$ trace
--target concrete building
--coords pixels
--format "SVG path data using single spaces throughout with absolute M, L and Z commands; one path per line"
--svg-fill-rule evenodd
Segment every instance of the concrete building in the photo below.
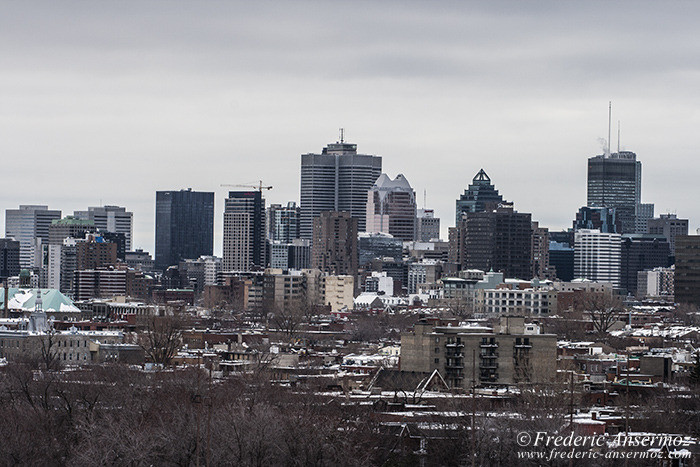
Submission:
M 79 219 L 93 221 L 98 231 L 123 234 L 125 238 L 125 247 L 126 251 L 131 251 L 132 247 L 133 229 L 133 213 L 126 210 L 125 207 L 110 205 L 95 207 L 88 207 L 88 211 L 75 211 L 74 216 Z
M 554 278 L 549 265 L 549 229 L 539 226 L 538 222 L 532 222 L 532 231 L 531 264 L 532 270 L 529 278 L 539 278 L 541 279 Z
M 356 144 L 345 143 L 342 137 L 340 141 L 326 146 L 320 154 L 309 153 L 301 155 L 300 212 L 300 234 L 302 238 L 313 240 L 313 221 L 325 211 L 346 211 L 358 224 L 358 231 L 365 231 L 365 226 L 367 193 L 381 174 L 382 164 L 381 156 L 358 154 Z
M 604 233 L 591 229 L 582 229 L 575 233 L 575 245 L 574 274 L 576 278 L 583 278 L 595 281 L 612 283 L 616 288 L 620 288 L 621 242 L 622 238 L 620 234 Z
M 76 241 L 76 269 L 93 269 L 116 265 L 117 261 L 117 244 L 105 241 L 103 237 L 97 235 L 87 234 L 84 240 Z
M 322 212 L 318 218 L 314 219 L 312 250 L 312 267 L 328 274 L 337 275 L 350 275 L 357 278 L 358 268 L 358 249 L 357 245 L 358 231 L 358 220 L 352 217 L 349 212 Z
M 227 271 L 246 271 L 258 268 L 263 268 L 267 265 L 266 256 L 265 213 L 265 201 L 260 191 L 235 192 L 231 191 L 225 201 L 223 247 L 223 269 Z
M 145 272 L 153 272 L 155 269 L 155 264 L 153 259 L 150 253 L 142 250 L 143 249 L 138 249 L 134 251 L 130 251 L 125 253 L 125 264 L 131 268 L 139 270 Z
M 678 235 L 675 239 L 675 250 L 676 256 L 674 282 L 675 300 L 678 303 L 688 303 L 700 306 L 700 235 Z
M 611 154 L 608 149 L 605 154 L 588 158 L 587 206 L 592 207 L 607 207 L 616 209 L 616 214 L 621 223 L 622 233 L 635 233 L 635 214 L 637 205 L 641 203 L 641 176 L 642 166 L 635 153 L 628 151 L 622 151 Z
M 400 370 L 405 371 L 431 373 L 437 369 L 451 387 L 469 390 L 473 384 L 477 386 L 510 385 L 521 383 L 545 383 L 554 381 L 556 375 L 557 339 L 556 335 L 539 333 L 539 326 L 523 322 L 525 318 L 503 317 L 498 330 L 481 326 L 441 326 L 437 323 L 424 320 L 417 323 L 412 331 L 401 335 L 401 347 Z
M 367 194 L 366 221 L 366 233 L 387 233 L 403 241 L 411 241 L 415 240 L 416 224 L 416 204 L 415 193 L 403 174 L 398 174 L 393 181 L 386 174 L 382 173 Z
M 653 218 L 648 220 L 647 225 L 647 234 L 661 235 L 667 239 L 669 243 L 671 256 L 675 256 L 675 238 L 680 235 L 688 235 L 688 219 L 678 219 L 676 215 L 668 213 L 670 214 L 661 214 L 659 218 Z
M 490 316 L 508 314 L 516 314 L 530 316 L 539 316 L 546 315 L 557 312 L 557 292 L 549 287 L 533 287 L 535 288 L 517 289 L 504 288 L 492 289 L 477 289 L 475 295 L 475 311 L 480 314 Z
M 455 224 L 457 225 L 462 220 L 463 214 L 481 212 L 494 209 L 504 201 L 503 198 L 491 183 L 491 180 L 482 168 L 473 178 L 472 182 L 456 202 L 456 213 Z
M 294 240 L 300 238 L 300 209 L 295 202 L 288 202 L 286 206 L 279 204 L 272 204 L 266 209 L 267 229 L 267 239 L 271 241 L 276 241 L 289 244 Z
M 49 237 L 49 227 L 53 220 L 57 220 L 61 218 L 61 210 L 49 210 L 47 205 L 20 205 L 18 209 L 7 209 L 5 215 L 5 237 L 13 239 L 20 242 L 20 268 L 29 268 L 33 267 L 35 252 L 35 240 L 40 239 L 44 244 L 48 243 Z
M 74 274 L 74 300 L 81 301 L 93 298 L 110 298 L 116 296 L 126 296 L 127 271 L 114 269 L 94 269 L 92 270 L 76 270 Z
M 442 270 L 442 264 L 435 260 L 425 259 L 419 262 L 411 262 L 408 266 L 408 281 L 407 290 L 408 294 L 417 294 L 421 284 L 431 284 L 436 282 L 440 279 Z
M 188 189 L 177 191 L 160 191 L 156 193 L 155 268 L 163 272 L 168 266 L 176 265 L 183 259 L 196 259 L 203 255 L 213 255 L 214 219 L 214 192 L 197 192 Z
M 354 303 L 355 280 L 353 276 L 347 275 L 325 275 L 321 276 L 324 305 L 330 305 L 331 312 L 336 312 L 345 309 L 352 310 Z
M 654 268 L 650 270 L 638 271 L 637 293 L 637 297 L 642 298 L 664 298 L 673 300 L 674 296 L 674 283 L 675 265 L 667 268 L 663 267 Z
M 635 234 L 644 234 L 648 233 L 648 221 L 654 218 L 654 203 L 638 203 L 635 208 Z
M 415 240 L 418 242 L 429 242 L 433 240 L 440 240 L 440 218 L 435 217 L 434 210 L 430 209 L 417 209 L 416 232 Z
M 48 245 L 61 245 L 65 238 L 69 238 L 82 239 L 86 237 L 86 234 L 93 234 L 97 231 L 93 221 L 79 219 L 73 216 L 67 216 L 61 219 L 54 220 L 49 227 L 49 236 Z

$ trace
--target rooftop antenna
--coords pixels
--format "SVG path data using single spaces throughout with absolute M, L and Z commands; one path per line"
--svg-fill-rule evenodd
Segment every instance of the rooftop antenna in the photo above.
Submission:
M 618 134 L 617 145 L 617 149 L 618 155 L 620 152 L 620 122 L 618 119 Z
M 609 119 L 608 132 L 607 149 L 606 153 L 607 152 L 606 156 L 610 158 L 611 138 L 611 101 L 609 101 Z
M 428 190 L 424 189 L 424 210 L 426 207 L 427 191 Z
M 344 128 L 340 128 L 340 142 L 341 144 L 344 143 Z

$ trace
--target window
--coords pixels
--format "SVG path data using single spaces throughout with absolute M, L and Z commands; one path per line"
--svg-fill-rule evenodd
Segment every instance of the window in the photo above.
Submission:
M 434 361 L 435 364 L 439 364 L 439 358 L 435 358 Z

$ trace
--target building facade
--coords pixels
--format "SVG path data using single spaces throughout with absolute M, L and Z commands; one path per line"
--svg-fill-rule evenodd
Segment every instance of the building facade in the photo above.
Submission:
M 491 183 L 491 180 L 482 168 L 472 180 L 472 182 L 456 202 L 456 218 L 455 222 L 457 225 L 465 213 L 474 213 L 494 209 L 504 201 L 503 198 Z
M 311 263 L 313 268 L 332 275 L 350 275 L 357 278 L 358 268 L 358 249 L 357 245 L 358 233 L 358 220 L 348 212 L 322 212 L 319 217 L 314 220 Z
M 285 207 L 280 204 L 273 204 L 268 207 L 266 211 L 267 223 L 267 239 L 271 241 L 276 241 L 289 244 L 295 239 L 300 238 L 300 222 L 299 224 L 300 209 L 295 202 L 289 202 Z
M 88 207 L 88 211 L 75 211 L 74 216 L 80 219 L 93 221 L 97 230 L 101 232 L 119 233 L 124 235 L 125 241 L 125 250 L 130 252 L 132 248 L 133 228 L 133 213 L 126 210 L 126 207 L 108 205 L 97 207 Z
M 688 235 L 688 219 L 680 219 L 674 214 L 661 214 L 659 218 L 652 218 L 647 221 L 647 233 L 655 235 L 663 235 L 669 242 L 671 256 L 675 256 L 675 237 L 681 235 Z
M 20 272 L 20 242 L 11 238 L 2 238 L 0 241 L 0 282 L 5 280 L 9 277 L 18 276 Z
M 581 278 L 599 282 L 610 282 L 615 288 L 620 288 L 621 244 L 621 234 L 603 233 L 593 229 L 581 229 L 575 233 L 574 258 L 574 274 L 576 278 Z
M 177 191 L 160 191 L 156 192 L 155 267 L 159 270 L 165 270 L 168 266 L 176 265 L 183 259 L 195 259 L 203 255 L 213 255 L 214 213 L 214 192 L 197 192 L 189 189 Z
M 49 210 L 47 205 L 20 205 L 18 209 L 7 209 L 5 215 L 5 236 L 20 242 L 20 268 L 29 268 L 33 267 L 35 252 L 35 240 L 39 239 L 42 243 L 47 244 L 49 239 L 49 227 L 53 220 L 57 220 L 61 218 L 61 210 Z
M 223 269 L 227 271 L 247 271 L 257 268 L 264 268 L 266 264 L 265 207 L 265 202 L 261 191 L 232 192 L 225 201 L 223 247 Z
M 406 178 L 400 173 L 393 181 L 386 174 L 382 173 L 367 194 L 366 227 L 366 233 L 387 233 L 403 241 L 414 241 L 416 233 L 416 204 L 415 193 Z
M 588 207 L 608 207 L 616 209 L 616 214 L 620 221 L 622 231 L 619 233 L 635 233 L 635 215 L 637 206 L 641 201 L 641 174 L 642 166 L 635 153 L 627 151 L 609 154 L 609 150 L 606 154 L 595 156 L 588 159 L 587 203 Z
M 419 242 L 429 242 L 432 240 L 436 240 L 440 239 L 440 218 L 435 217 L 434 210 L 430 209 L 417 209 L 416 230 L 416 235 L 415 240 Z
M 351 217 L 357 220 L 359 231 L 365 231 L 365 224 L 367 193 L 381 174 L 382 164 L 381 156 L 358 154 L 356 144 L 346 143 L 342 140 L 324 148 L 321 154 L 305 154 L 301 155 L 300 216 L 300 237 L 311 240 L 313 236 L 313 222 L 323 211 L 344 211 L 350 213 Z
M 675 250 L 676 256 L 674 282 L 675 301 L 678 303 L 688 303 L 700 306 L 700 235 L 680 235 L 675 237 Z

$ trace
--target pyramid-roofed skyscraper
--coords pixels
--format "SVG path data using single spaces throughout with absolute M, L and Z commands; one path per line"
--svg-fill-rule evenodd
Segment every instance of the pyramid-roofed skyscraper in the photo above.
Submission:
M 463 213 L 483 212 L 488 209 L 495 209 L 499 204 L 504 202 L 503 198 L 491 183 L 491 179 L 482 168 L 473 178 L 472 182 L 456 202 L 456 218 L 455 223 L 458 224 L 462 217 Z

